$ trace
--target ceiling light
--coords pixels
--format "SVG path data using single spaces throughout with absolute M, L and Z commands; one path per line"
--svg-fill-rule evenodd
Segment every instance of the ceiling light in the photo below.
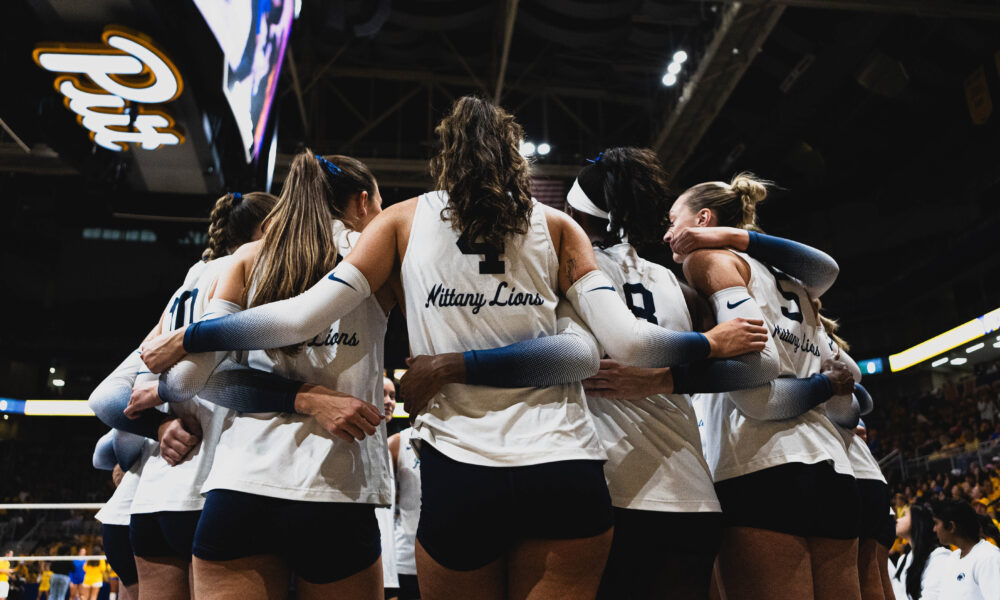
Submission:
M 670 87 L 676 84 L 677 80 L 677 75 L 670 73 L 666 73 L 663 77 L 661 81 L 664 86 Z
M 52 374 L 53 374 L 57 371 L 56 370 L 54 367 L 50 367 L 49 369 L 49 373 Z
M 943 365 L 948 362 L 949 359 L 946 357 L 944 357 L 939 359 L 932 362 L 931 365 L 933 367 L 937 367 Z
M 985 343 L 981 342 L 966 348 L 965 351 L 967 353 L 971 353 L 977 351 L 981 349 L 985 346 Z
M 548 155 L 551 150 L 551 146 L 547 143 L 543 142 L 537 146 L 537 150 L 538 154 L 543 155 Z
M 522 156 L 529 157 L 534 155 L 536 151 L 536 147 L 532 142 L 528 141 L 523 141 L 520 145 L 520 153 Z
M 968 362 L 968 359 L 963 357 L 959 357 L 961 358 L 955 358 L 950 361 L 950 364 L 956 366 L 962 365 Z
M 688 59 L 688 54 L 682 50 L 678 50 L 680 51 L 675 52 L 672 58 L 673 63 L 682 64 Z
M 675 62 L 668 65 L 667 72 L 670 74 L 678 74 L 681 70 L 681 64 Z

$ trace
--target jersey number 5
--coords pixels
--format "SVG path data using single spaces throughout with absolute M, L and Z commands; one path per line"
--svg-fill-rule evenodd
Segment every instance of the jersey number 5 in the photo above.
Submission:
M 627 306 L 638 318 L 644 319 L 654 324 L 659 324 L 655 314 L 655 305 L 652 293 L 641 284 L 636 284 L 624 283 L 623 289 Z M 641 298 L 642 305 L 635 305 L 635 299 L 636 294 Z
M 469 255 L 483 255 L 483 260 L 479 262 L 479 274 L 505 274 L 505 263 L 499 258 L 505 249 L 502 246 L 498 249 L 488 244 L 480 242 L 471 242 L 464 233 L 457 241 L 457 245 L 462 254 Z
M 780 271 L 769 267 L 770 270 L 775 277 L 776 287 L 780 295 L 791 303 L 792 309 L 781 306 L 781 313 L 788 319 L 801 323 L 803 322 L 803 315 L 801 311 L 800 299 L 796 293 L 783 289 L 781 285 L 781 281 L 790 281 L 789 277 Z

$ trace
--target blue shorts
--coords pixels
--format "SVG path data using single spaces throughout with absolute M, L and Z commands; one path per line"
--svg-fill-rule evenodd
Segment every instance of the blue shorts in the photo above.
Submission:
M 318 502 L 296 501 L 222 489 L 209 491 L 195 537 L 194 555 L 203 560 L 218 562 L 259 555 L 278 555 L 294 574 L 309 583 L 323 584 L 341 580 L 370 567 L 381 555 L 381 536 L 373 505 L 356 503 Z
M 130 540 L 130 527 L 121 525 L 110 525 L 104 524 L 102 528 L 103 545 L 107 560 L 123 585 L 130 586 L 138 583 L 138 578 L 135 559 Z
M 480 568 L 501 557 L 524 539 L 576 539 L 594 537 L 607 531 L 613 525 L 613 512 L 603 468 L 603 460 L 572 460 L 517 467 L 489 467 L 459 462 L 449 458 L 424 441 L 420 446 L 421 510 L 417 539 L 434 560 L 448 569 L 466 571 Z
M 708 598 L 714 563 L 722 542 L 723 528 L 723 514 L 716 512 L 668 512 L 627 509 L 615 507 L 615 528 L 610 553 L 597 596 L 598 600 L 631 600 L 658 598 L 666 587 L 679 598 Z
M 851 476 L 837 473 L 827 461 L 811 464 L 792 462 L 717 482 L 715 488 L 722 507 L 725 525 L 731 527 L 738 526 L 768 530 L 805 538 L 814 537 L 847 540 L 858 538 L 861 530 L 861 499 L 856 480 Z
M 163 511 L 154 513 L 135 514 L 131 515 L 130 539 L 135 556 L 146 558 L 175 557 L 190 561 L 192 554 L 192 545 L 201 511 Z

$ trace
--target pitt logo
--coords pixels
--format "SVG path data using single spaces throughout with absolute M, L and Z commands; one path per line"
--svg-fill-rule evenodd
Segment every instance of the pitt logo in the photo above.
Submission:
M 146 36 L 109 25 L 102 34 L 103 44 L 69 44 L 45 43 L 37 46 L 32 55 L 37 65 L 49 71 L 62 74 L 55 79 L 54 86 L 64 97 L 64 104 L 77 115 L 77 121 L 90 132 L 91 139 L 98 145 L 112 151 L 127 151 L 129 142 L 140 144 L 143 149 L 152 150 L 164 145 L 183 144 L 184 138 L 174 127 L 174 121 L 167 113 L 144 106 L 172 101 L 182 93 L 183 85 L 179 72 L 169 59 Z

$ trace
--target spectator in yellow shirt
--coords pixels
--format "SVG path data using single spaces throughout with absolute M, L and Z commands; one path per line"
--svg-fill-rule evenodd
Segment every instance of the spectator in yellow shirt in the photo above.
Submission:
M 49 595 L 51 578 L 53 573 L 49 567 L 49 563 L 42 563 L 42 572 L 39 581 L 39 591 L 38 600 L 47 600 Z
M 8 596 L 10 587 L 9 582 L 10 576 L 13 572 L 9 558 L 13 556 L 13 550 L 8 550 L 5 554 L 3 559 L 0 559 L 0 600 L 6 600 Z

